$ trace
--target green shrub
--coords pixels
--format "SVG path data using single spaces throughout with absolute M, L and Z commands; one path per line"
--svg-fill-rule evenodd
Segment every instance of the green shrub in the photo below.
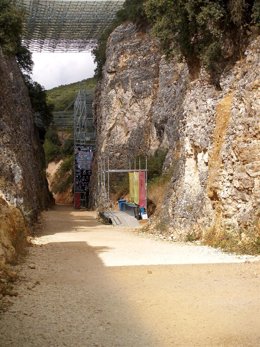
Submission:
M 16 55 L 21 43 L 22 23 L 22 15 L 21 11 L 16 8 L 14 4 L 14 1 L 10 0 L 1 0 L 0 3 L 0 46 L 2 47 L 4 54 L 12 55 Z
M 21 70 L 27 73 L 31 73 L 33 64 L 30 51 L 22 45 L 22 33 L 23 27 L 22 23 L 23 17 L 23 12 L 15 6 L 15 1 L 11 0 L 0 0 L 0 45 L 4 54 L 11 56 L 16 56 L 19 67 L 20 66 Z
M 131 21 L 137 24 L 139 28 L 151 26 L 154 34 L 160 40 L 163 51 L 168 57 L 172 55 L 181 54 L 185 59 L 189 67 L 191 73 L 198 71 L 201 65 L 205 67 L 211 75 L 212 81 L 216 86 L 219 86 L 219 76 L 228 63 L 236 58 L 244 46 L 244 41 L 247 39 L 245 34 L 249 25 L 255 23 L 259 26 L 260 14 L 260 5 L 259 0 L 231 0 L 227 1 L 219 0 L 178 0 L 174 1 L 170 0 L 126 0 L 122 8 L 117 14 L 117 18 L 111 26 L 102 36 L 93 52 L 97 65 L 96 76 L 101 78 L 102 72 L 102 68 L 106 60 L 106 47 L 109 36 L 115 27 L 126 21 Z M 235 43 L 231 56 L 227 57 L 223 43 L 227 39 Z
M 61 146 L 61 143 L 58 136 L 57 129 L 53 128 L 55 127 L 50 127 L 47 132 L 46 135 L 46 139 L 53 143 L 54 145 Z
M 149 181 L 153 180 L 162 176 L 163 170 L 163 166 L 168 150 L 157 150 L 153 156 L 149 156 L 148 159 L 148 181 Z
M 44 146 L 43 144 L 45 154 L 46 162 L 47 164 L 52 161 L 57 161 L 61 159 L 61 147 L 55 144 L 51 141 L 49 139 L 45 139 Z
M 92 52 L 97 66 L 95 71 L 95 75 L 98 79 L 102 77 L 102 69 L 106 61 L 106 52 L 107 42 L 110 35 L 116 27 L 125 22 L 130 21 L 137 24 L 141 28 L 147 25 L 146 15 L 144 9 L 144 4 L 145 0 L 126 0 L 123 6 L 123 8 L 118 11 L 116 18 L 109 28 L 102 34 L 98 41 L 98 45 L 94 48 Z
M 168 56 L 180 52 L 185 58 L 192 72 L 194 65 L 201 64 L 205 66 L 212 78 L 212 82 L 216 85 L 218 85 L 219 76 L 228 61 L 236 57 L 243 45 L 241 38 L 245 34 L 247 26 L 252 22 L 252 16 L 256 21 L 258 10 L 257 1 L 253 2 L 248 0 L 230 0 L 226 2 L 222 0 L 179 0 L 175 1 L 165 0 L 147 0 L 145 3 L 145 9 L 147 17 L 152 24 L 154 34 L 160 39 L 163 50 Z M 223 42 L 227 38 L 236 43 L 232 56 L 227 59 L 225 50 L 222 46 Z
M 122 23 L 128 21 L 130 21 L 136 24 L 140 27 L 146 26 L 147 22 L 147 17 L 145 12 L 144 7 L 145 0 L 126 0 L 124 3 L 123 8 L 117 12 L 117 21 L 118 23 Z
M 70 138 L 70 139 L 65 140 L 65 141 L 62 147 L 62 152 L 63 156 L 65 156 L 72 155 L 74 152 L 74 140 Z

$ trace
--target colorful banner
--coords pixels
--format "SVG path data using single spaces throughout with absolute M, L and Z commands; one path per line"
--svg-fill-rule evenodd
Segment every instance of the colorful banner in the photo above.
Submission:
M 142 170 L 139 174 L 139 206 L 142 207 L 146 207 L 146 173 L 143 171 Z
M 133 172 L 129 173 L 129 201 L 138 205 L 141 207 L 146 207 L 146 173 L 143 171 L 139 171 L 137 172 Z
M 130 173 L 129 174 L 129 200 L 130 202 L 134 202 L 134 173 L 132 172 Z
M 134 183 L 134 198 L 133 202 L 138 205 L 139 203 L 139 172 L 135 172 L 133 173 L 134 175 L 133 174 L 134 179 L 133 177 Z

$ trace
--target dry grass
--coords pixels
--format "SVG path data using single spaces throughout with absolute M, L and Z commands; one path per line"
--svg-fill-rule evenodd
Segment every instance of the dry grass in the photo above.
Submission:
M 242 229 L 238 231 L 221 229 L 212 228 L 206 231 L 203 236 L 203 243 L 210 246 L 220 248 L 228 252 L 233 252 L 239 254 L 260 255 L 260 231 L 259 226 L 256 225 L 256 228 L 248 229 Z

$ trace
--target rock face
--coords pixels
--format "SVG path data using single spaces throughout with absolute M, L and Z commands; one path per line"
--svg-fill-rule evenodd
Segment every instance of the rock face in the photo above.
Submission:
M 33 115 L 26 86 L 25 86 L 19 69 L 15 60 L 11 58 L 5 58 L 0 51 L 0 77 L 1 81 L 0 90 L 0 196 L 1 200 L 0 207 L 1 212 L 0 235 L 0 249 L 3 244 L 1 240 L 5 239 L 4 245 L 3 249 L 8 253 L 6 244 L 8 237 L 8 229 L 10 233 L 10 240 L 15 240 L 14 234 L 16 229 L 17 235 L 17 239 L 23 239 L 26 230 L 26 226 L 35 221 L 40 211 L 47 207 L 51 200 L 49 193 L 45 176 L 44 163 L 44 155 L 33 120 Z M 12 260 L 10 254 L 6 257 L 2 253 L 2 259 Z M 8 213 L 8 207 L 11 209 Z
M 151 220 L 151 227 L 157 227 L 163 224 L 174 239 L 185 239 L 189 233 L 202 233 L 210 228 L 223 228 L 232 232 L 240 232 L 245 229 L 256 233 L 259 228 L 260 206 L 260 144 L 259 123 L 260 119 L 259 90 L 259 38 L 252 40 L 244 56 L 228 71 L 223 74 L 221 81 L 221 91 L 216 90 L 209 82 L 206 72 L 202 70 L 197 80 L 191 80 L 185 63 L 175 59 L 168 61 L 160 53 L 157 42 L 147 33 L 140 33 L 133 24 L 119 26 L 112 34 L 107 49 L 107 60 L 103 73 L 103 77 L 96 94 L 95 113 L 97 128 L 98 145 L 97 160 L 110 155 L 113 166 L 119 167 L 126 166 L 129 158 L 145 153 L 152 154 L 156 150 L 162 148 L 169 150 L 163 167 L 171 173 L 171 178 L 162 207 Z

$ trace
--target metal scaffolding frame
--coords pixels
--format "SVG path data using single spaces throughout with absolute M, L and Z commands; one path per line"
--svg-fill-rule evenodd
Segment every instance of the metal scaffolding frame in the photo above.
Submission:
M 91 146 L 95 145 L 95 136 L 96 138 L 95 130 L 93 122 L 92 105 L 92 96 L 88 94 L 86 90 L 80 90 L 77 95 L 74 105 L 74 145 L 77 146 L 81 145 L 86 146 Z
M 24 19 L 24 32 L 23 39 L 24 43 L 30 50 L 35 51 L 75 52 L 84 51 L 89 51 L 96 43 L 104 31 L 108 29 L 115 17 L 117 12 L 122 6 L 125 0 L 15 0 L 17 5 L 22 8 L 25 14 Z
M 74 208 L 88 207 L 89 201 L 90 179 L 92 172 L 92 164 L 93 154 L 95 150 L 95 139 L 96 135 L 93 121 L 92 108 L 92 96 L 87 94 L 86 90 L 80 90 L 76 98 L 74 105 Z
M 72 130 L 74 125 L 74 120 L 73 118 L 74 114 L 73 110 L 71 111 L 58 111 L 52 112 L 53 117 L 52 124 L 60 129 L 65 130 Z
M 133 160 L 129 160 L 129 168 L 125 169 L 112 169 L 110 166 L 110 159 L 108 155 L 106 159 L 103 157 L 98 164 L 98 194 L 105 202 L 105 203 L 109 209 L 112 204 L 110 198 L 110 174 L 115 173 L 125 173 L 138 172 L 142 171 L 145 172 L 145 185 L 146 197 L 145 208 L 147 212 L 147 188 L 148 174 L 147 159 L 147 155 L 145 158 L 145 168 L 142 168 L 141 161 L 141 157 Z

